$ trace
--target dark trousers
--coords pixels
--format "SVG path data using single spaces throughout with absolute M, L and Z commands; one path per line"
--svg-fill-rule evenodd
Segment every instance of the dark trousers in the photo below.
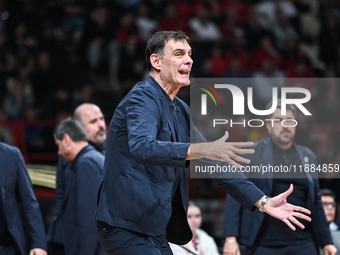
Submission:
M 309 242 L 301 245 L 282 246 L 278 247 L 255 246 L 251 248 L 247 248 L 245 254 L 248 255 L 274 255 L 272 254 L 279 255 L 319 255 L 319 249 L 317 249 L 316 244 L 313 242 Z
M 110 255 L 173 255 L 173 254 L 169 246 L 165 235 L 161 234 L 156 236 L 151 236 L 115 227 L 113 227 L 102 222 L 97 222 L 98 233 L 99 240 L 102 246 L 106 252 Z
M 19 250 L 16 246 L 11 246 L 1 245 L 0 243 L 0 254 L 3 255 L 1 254 L 8 255 L 21 255 L 20 251 Z
M 52 243 L 48 243 L 48 254 L 51 255 L 65 255 L 64 246 L 62 244 Z

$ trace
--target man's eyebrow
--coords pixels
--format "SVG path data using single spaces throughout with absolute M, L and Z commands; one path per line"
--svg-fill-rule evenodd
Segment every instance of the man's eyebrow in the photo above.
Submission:
M 185 51 L 185 49 L 179 48 L 176 49 L 172 52 L 174 53 L 180 51 Z M 190 48 L 189 52 L 192 52 L 192 49 Z

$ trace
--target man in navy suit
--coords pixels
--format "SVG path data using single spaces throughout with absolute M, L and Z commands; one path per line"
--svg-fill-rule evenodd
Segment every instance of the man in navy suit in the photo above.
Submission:
M 47 249 L 46 239 L 44 226 L 38 202 L 34 194 L 32 184 L 23 158 L 18 148 L 5 144 L 0 142 L 0 160 L 1 164 L 0 171 L 0 254 L 13 255 L 25 254 L 36 255 L 47 255 L 46 249 Z
M 62 235 L 62 241 L 66 255 L 94 255 L 105 254 L 99 243 L 96 233 L 96 228 L 94 220 L 94 216 L 99 185 L 102 177 L 102 171 L 104 160 L 104 155 L 98 151 L 87 142 L 87 137 L 81 124 L 76 119 L 68 118 L 63 120 L 55 127 L 54 134 L 55 141 L 58 147 L 58 155 L 61 155 L 69 165 L 65 170 L 64 175 L 64 191 L 65 189 L 64 199 L 61 205 L 60 220 L 60 224 Z
M 257 187 L 267 194 L 274 196 L 282 192 L 293 182 L 295 188 L 294 193 L 288 197 L 288 202 L 307 208 L 311 211 L 312 222 L 303 222 L 305 229 L 294 231 L 284 227 L 283 223 L 258 211 L 251 213 L 232 197 L 228 196 L 226 200 L 225 223 L 225 241 L 223 255 L 239 255 L 240 251 L 238 243 L 245 246 L 245 254 L 250 255 L 288 255 L 292 254 L 297 255 L 314 255 L 319 254 L 319 247 L 323 248 L 326 254 L 335 255 L 337 250 L 333 244 L 327 223 L 319 193 L 319 185 L 317 177 L 308 172 L 300 172 L 300 165 L 310 170 L 312 164 L 316 166 L 317 162 L 314 153 L 309 149 L 293 142 L 296 130 L 294 123 L 295 117 L 295 107 L 292 105 L 287 105 L 287 110 L 285 116 L 281 112 L 281 106 L 279 100 L 278 107 L 269 118 L 278 121 L 268 122 L 266 127 L 270 137 L 262 140 L 254 145 L 255 154 L 248 156 L 251 160 L 251 166 L 296 166 L 297 172 L 289 176 L 284 173 L 274 173 L 268 171 L 266 175 L 258 176 L 254 173 L 248 176 L 254 183 Z M 285 126 L 281 125 L 284 120 Z
M 241 166 L 236 161 L 247 163 L 250 161 L 240 156 L 254 151 L 242 148 L 250 146 L 254 143 L 227 143 L 228 133 L 219 140 L 207 143 L 196 131 L 191 136 L 203 142 L 190 145 L 190 114 L 189 107 L 176 96 L 180 88 L 190 84 L 189 76 L 193 62 L 191 55 L 192 51 L 188 42 L 189 38 L 183 32 L 162 31 L 156 33 L 148 40 L 145 52 L 146 59 L 150 72 L 149 78 L 137 84 L 120 103 L 116 109 L 111 121 L 108 136 L 104 168 L 104 178 L 99 195 L 96 217 L 100 242 L 108 254 L 131 255 L 141 255 L 172 254 L 168 241 L 178 244 L 185 244 L 191 240 L 192 234 L 187 220 L 189 160 L 205 158 L 224 161 L 236 166 Z M 260 207 L 272 215 L 285 221 L 290 227 L 294 228 L 291 222 L 303 227 L 292 215 L 308 219 L 306 215 L 294 211 L 310 212 L 308 210 L 285 203 L 285 198 L 292 192 L 292 188 L 283 194 L 268 201 L 264 194 L 245 178 L 216 179 L 224 189 L 243 203 L 250 210 Z
M 85 103 L 80 105 L 75 109 L 74 114 L 74 118 L 79 121 L 82 125 L 86 134 L 89 144 L 93 146 L 97 150 L 103 154 L 104 154 L 105 150 L 106 132 L 106 125 L 104 116 L 101 110 L 97 105 L 89 103 Z M 48 234 L 49 254 L 52 255 L 61 255 L 65 254 L 64 250 L 63 239 L 63 233 L 61 223 L 62 205 L 64 201 L 65 187 L 65 183 L 67 183 L 67 180 L 65 180 L 64 173 L 67 172 L 70 165 L 64 158 L 65 157 L 61 156 L 58 161 L 56 183 L 56 214 L 49 228 Z

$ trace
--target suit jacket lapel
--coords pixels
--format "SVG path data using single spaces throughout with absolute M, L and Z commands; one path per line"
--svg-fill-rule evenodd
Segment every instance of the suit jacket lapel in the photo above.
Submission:
M 176 132 L 174 124 L 171 117 L 172 115 L 170 107 L 172 107 L 172 105 L 170 101 L 169 102 L 170 98 L 166 98 L 165 92 L 163 91 L 157 91 L 158 97 L 162 99 L 160 100 L 163 110 L 165 113 L 165 115 L 164 115 L 168 124 L 171 134 L 171 141 L 174 142 L 177 140 L 176 137 Z M 157 85 L 159 90 L 163 90 L 157 83 Z
M 0 142 L 0 159 L 1 165 L 5 166 L 0 172 L 0 186 L 4 186 L 6 179 L 6 175 L 7 171 L 3 170 L 6 169 L 7 165 L 7 159 L 4 154 L 3 149 L 3 147 Z
M 264 161 L 267 167 L 268 166 L 274 166 L 274 160 L 273 149 L 272 144 L 270 138 L 266 140 L 267 146 L 265 146 L 264 153 L 265 158 Z M 273 178 L 273 174 L 272 171 L 268 171 L 267 179 L 268 178 L 272 179 Z
M 66 168 L 65 167 L 64 179 L 65 191 L 64 198 L 62 206 L 62 208 L 64 208 L 68 199 L 69 195 L 71 190 L 74 185 L 75 181 L 75 171 L 71 169 L 73 164 L 68 164 Z
M 309 202 L 313 204 L 314 202 L 314 196 L 313 191 L 315 190 L 313 178 L 310 172 L 308 172 L 310 171 L 306 172 L 308 183 L 308 198 L 307 203 Z M 294 144 L 294 146 L 295 146 L 299 156 L 302 168 L 305 165 L 309 165 L 310 168 L 311 161 L 310 163 L 311 159 L 308 156 L 303 154 L 301 150 Z
M 167 105 L 163 105 L 165 106 L 163 107 L 168 109 L 164 111 L 166 111 L 166 115 L 165 115 L 167 119 L 168 125 L 171 132 L 171 140 L 172 142 L 176 142 L 177 141 L 176 136 L 176 132 L 174 124 L 172 120 L 172 117 L 170 120 L 170 116 L 173 116 L 171 112 L 173 110 L 171 109 Z
M 274 160 L 272 144 L 270 138 L 267 138 L 265 142 L 264 150 L 263 154 L 264 158 L 262 159 L 263 161 L 263 165 L 268 167 L 269 166 L 274 166 Z M 268 171 L 264 177 L 266 182 L 268 186 L 268 189 L 271 193 L 272 191 L 274 179 L 273 181 L 273 175 L 272 171 Z
M 174 103 L 169 96 L 159 84 L 150 76 L 149 76 L 147 80 L 154 88 L 156 93 L 157 97 L 161 103 L 162 108 L 165 113 L 165 115 L 164 115 L 168 124 L 171 134 L 171 141 L 174 142 L 177 140 L 176 137 L 176 132 L 174 124 L 171 117 L 172 116 L 170 106 L 171 108 Z
M 84 147 L 77 155 L 74 160 L 70 163 L 69 163 L 65 169 L 64 177 L 65 185 L 65 192 L 64 201 L 62 207 L 63 208 L 64 208 L 68 199 L 70 193 L 72 189 L 76 184 L 76 165 L 79 158 L 82 155 L 88 151 L 89 151 L 92 146 L 87 145 L 89 146 Z
M 5 186 L 7 178 L 7 171 L 4 169 L 7 169 L 7 159 L 4 154 L 3 147 L 0 142 L 0 161 L 3 166 L 6 166 L 2 169 L 4 170 L 0 170 L 0 188 L 1 188 L 0 192 L 2 204 L 5 205 Z
M 302 153 L 302 150 L 298 149 L 300 148 L 294 144 L 295 147 L 297 152 L 298 152 L 299 157 L 301 164 L 302 167 L 304 167 L 304 165 L 310 165 L 311 162 L 310 161 L 311 159 L 307 156 Z M 308 180 L 309 179 L 313 178 L 312 177 L 309 171 L 307 172 L 306 172 Z

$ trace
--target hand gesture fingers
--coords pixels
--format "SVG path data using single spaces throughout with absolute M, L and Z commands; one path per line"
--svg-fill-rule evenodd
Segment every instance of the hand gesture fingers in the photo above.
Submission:
M 229 157 L 231 160 L 245 163 L 249 164 L 250 162 L 250 160 L 242 157 L 236 154 L 231 155 L 233 156 L 229 156 Z
M 250 147 L 254 145 L 254 142 L 229 142 L 230 145 L 236 148 L 245 148 Z M 255 152 L 256 151 L 252 150 L 254 152 L 244 153 L 242 154 L 251 154 Z
M 288 203 L 287 202 L 286 198 L 290 195 L 293 190 L 293 185 L 291 184 L 288 190 L 269 200 L 264 207 L 265 211 L 266 212 L 276 218 L 281 220 L 289 227 L 295 231 L 294 224 L 304 230 L 304 225 L 295 218 L 299 218 L 304 220 L 311 221 L 311 217 L 302 213 L 311 214 L 309 210 L 300 206 L 296 206 Z
M 293 189 L 293 185 L 291 183 L 289 189 L 281 194 L 285 199 L 292 193 Z
M 230 132 L 226 131 L 224 136 L 217 140 L 218 141 L 226 143 L 230 146 L 235 149 L 247 147 L 250 147 L 254 145 L 254 142 L 227 142 L 228 137 L 229 139 L 229 133 Z M 238 153 L 241 154 L 251 154 L 255 152 L 253 149 L 249 149 L 251 150 L 245 151 L 245 153 Z
M 302 229 L 306 228 L 305 227 L 305 226 L 292 216 L 289 217 L 283 220 L 284 223 L 294 231 L 296 230 L 296 229 L 292 223 L 293 223 Z
M 288 216 L 288 220 L 296 225 L 302 229 L 306 228 L 305 227 L 304 225 L 297 220 L 294 216 L 290 216 L 289 218 Z
M 311 211 L 307 209 L 300 206 L 293 206 L 293 210 L 297 212 L 303 212 L 301 213 L 311 214 Z M 297 213 L 299 216 L 297 217 L 304 219 L 308 221 L 311 221 L 311 218 L 303 214 Z M 300 216 L 301 214 L 301 218 Z
M 255 143 L 251 142 L 227 142 L 229 134 L 227 130 L 224 135 L 219 139 L 212 142 L 207 143 L 203 144 L 192 144 L 190 148 L 195 152 L 193 153 L 190 152 L 190 159 L 200 158 L 204 157 L 213 160 L 223 161 L 229 163 L 229 164 L 238 168 L 241 168 L 241 166 L 238 162 L 246 163 L 250 163 L 250 161 L 244 157 L 238 156 L 244 154 L 251 154 L 255 152 L 254 149 L 246 148 L 251 146 Z
M 292 229 L 294 232 L 296 229 L 288 219 L 287 217 L 286 219 L 282 220 L 287 226 L 288 224 L 288 227 Z

